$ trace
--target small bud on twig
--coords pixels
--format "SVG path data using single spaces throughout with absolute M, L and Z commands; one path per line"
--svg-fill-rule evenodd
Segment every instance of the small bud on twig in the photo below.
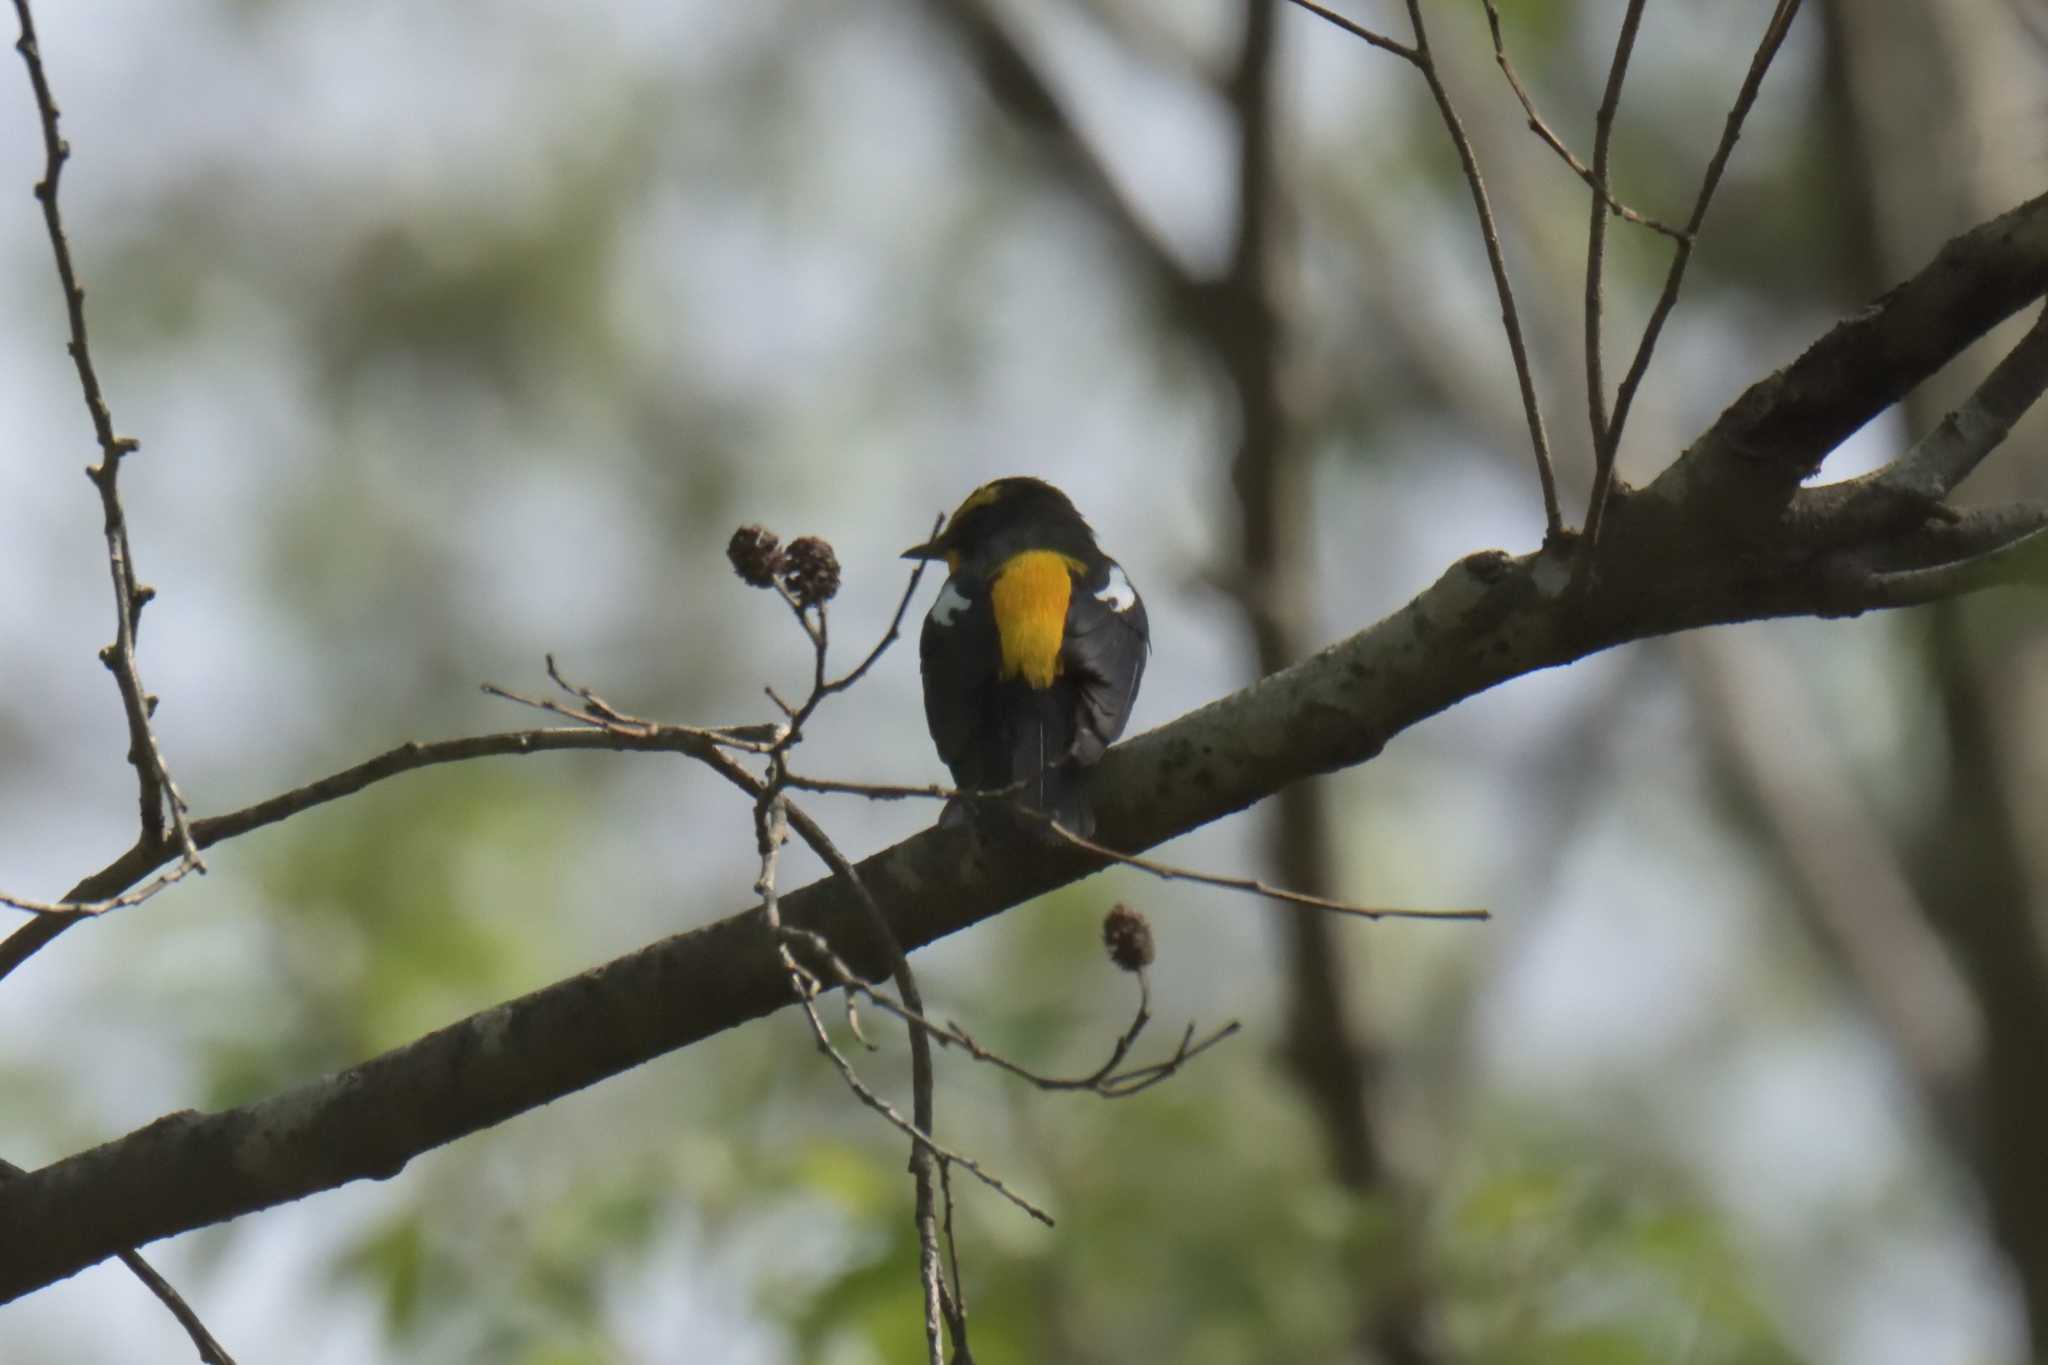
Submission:
M 836 594 L 840 585 L 840 567 L 833 548 L 820 537 L 806 536 L 792 542 L 784 556 L 782 575 L 784 584 L 801 607 L 823 604 Z
M 771 587 L 785 566 L 785 556 L 777 536 L 758 525 L 749 524 L 739 527 L 733 534 L 727 548 L 728 558 L 736 572 L 748 585 L 759 588 Z
M 1151 927 L 1143 915 L 1118 901 L 1105 915 L 1102 932 L 1104 945 L 1112 962 L 1121 970 L 1135 973 L 1152 964 L 1156 955 L 1156 947 Z

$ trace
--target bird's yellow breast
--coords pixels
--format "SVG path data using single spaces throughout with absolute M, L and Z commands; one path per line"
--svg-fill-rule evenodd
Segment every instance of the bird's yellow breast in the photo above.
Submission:
M 1051 550 L 1032 550 L 1015 555 L 1000 566 L 991 581 L 991 602 L 999 636 L 1001 660 L 1000 678 L 1022 677 L 1032 688 L 1048 688 L 1059 673 L 1059 660 L 1074 575 L 1085 567 L 1077 560 Z

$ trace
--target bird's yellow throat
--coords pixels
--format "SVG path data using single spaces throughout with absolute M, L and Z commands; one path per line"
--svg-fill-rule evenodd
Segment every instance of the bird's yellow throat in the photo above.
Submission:
M 1074 575 L 1085 568 L 1078 560 L 1051 550 L 1031 550 L 1015 555 L 1001 565 L 991 581 L 991 600 L 1000 642 L 1002 680 L 1020 676 L 1034 689 L 1048 688 L 1060 671 L 1060 654 Z

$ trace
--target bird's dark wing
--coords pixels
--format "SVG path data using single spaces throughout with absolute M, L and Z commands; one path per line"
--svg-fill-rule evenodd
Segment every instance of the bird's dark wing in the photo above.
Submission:
M 1010 780 L 1003 769 L 1008 755 L 999 753 L 998 733 L 991 714 L 1000 651 L 992 609 L 985 587 L 957 576 L 948 580 L 925 620 L 920 641 L 920 660 L 928 727 L 936 747 L 960 788 L 977 789 L 1004 785 Z
M 1068 755 L 1074 764 L 1093 764 L 1123 731 L 1129 719 L 1149 652 L 1149 626 L 1144 605 L 1114 561 L 1107 564 L 1106 581 L 1092 590 L 1078 582 L 1070 604 L 1061 655 L 1062 680 L 1074 688 L 1074 730 Z

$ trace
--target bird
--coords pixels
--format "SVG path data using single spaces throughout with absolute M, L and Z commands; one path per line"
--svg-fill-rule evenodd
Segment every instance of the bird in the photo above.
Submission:
M 904 552 L 904 559 L 944 560 L 949 574 L 921 628 L 920 661 L 927 727 L 959 790 L 969 792 L 1013 791 L 1016 798 L 1083 838 L 1094 834 L 1095 814 L 1081 776 L 1125 730 L 1151 649 L 1146 607 L 1121 566 L 1099 548 L 1091 527 L 1065 493 L 1040 478 L 1017 476 L 994 480 L 970 492 L 933 538 Z M 967 817 L 964 803 L 950 800 L 940 824 L 959 824 Z

